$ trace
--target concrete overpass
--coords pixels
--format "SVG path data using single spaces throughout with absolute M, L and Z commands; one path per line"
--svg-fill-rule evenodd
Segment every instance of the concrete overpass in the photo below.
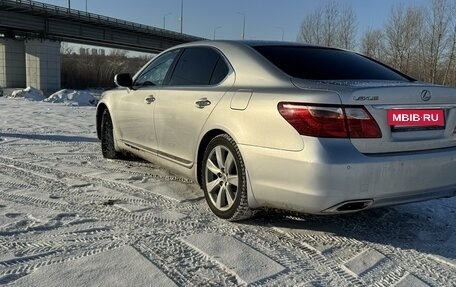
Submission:
M 0 37 L 0 86 L 7 87 L 17 87 L 32 86 L 44 90 L 60 90 L 60 41 L 94 45 L 138 51 L 156 53 L 178 44 L 203 39 L 198 37 L 104 16 L 28 0 L 0 0 L 0 33 L 4 37 Z

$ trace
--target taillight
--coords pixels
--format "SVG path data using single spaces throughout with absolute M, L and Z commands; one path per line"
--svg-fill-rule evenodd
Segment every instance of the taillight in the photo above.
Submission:
M 279 103 L 278 109 L 280 113 L 301 135 L 305 135 L 317 137 L 347 137 L 347 131 L 343 111 L 341 107 L 323 106 L 313 106 L 289 103 Z
M 317 137 L 346 138 L 381 138 L 381 132 L 375 121 L 365 108 L 322 105 L 312 105 L 296 103 L 279 103 L 278 108 L 281 115 L 302 135 Z
M 376 122 L 373 118 L 365 108 L 352 108 L 346 107 L 344 109 L 347 120 L 347 124 L 350 138 L 381 138 L 382 134 Z

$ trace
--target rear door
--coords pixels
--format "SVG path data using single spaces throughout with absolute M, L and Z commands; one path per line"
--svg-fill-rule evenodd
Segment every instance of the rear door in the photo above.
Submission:
M 191 47 L 184 49 L 176 65 L 168 83 L 162 89 L 156 100 L 154 116 L 155 127 L 158 143 L 159 155 L 162 157 L 184 166 L 190 167 L 193 163 L 197 144 L 202 128 L 210 114 L 222 97 L 234 83 L 234 74 L 230 66 L 222 54 L 213 47 Z

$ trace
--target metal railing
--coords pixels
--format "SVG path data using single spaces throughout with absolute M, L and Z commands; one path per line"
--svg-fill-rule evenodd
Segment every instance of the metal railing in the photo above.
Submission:
M 109 26 L 113 26 L 121 28 L 149 34 L 153 34 L 186 41 L 192 41 L 202 39 L 202 38 L 185 34 L 181 34 L 177 32 L 159 28 L 152 26 L 140 24 L 124 20 L 87 12 L 39 2 L 27 0 L 0 0 L 0 7 L 6 8 L 11 11 L 22 12 L 30 12 L 36 14 L 44 14 L 50 17 L 54 16 L 60 18 L 65 18 L 69 20 L 76 20 Z

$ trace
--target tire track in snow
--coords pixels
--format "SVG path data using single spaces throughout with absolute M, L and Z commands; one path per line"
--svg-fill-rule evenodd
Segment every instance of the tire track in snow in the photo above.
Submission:
M 52 181 L 52 182 L 60 187 L 64 190 L 68 188 L 68 185 L 63 181 L 56 180 L 51 177 L 70 179 L 68 178 L 84 180 L 89 183 L 101 184 L 104 187 L 113 189 L 118 191 L 123 192 L 148 200 L 152 203 L 172 204 L 178 201 L 176 199 L 159 194 L 128 184 L 84 175 L 76 173 L 72 173 L 38 165 L 24 162 L 3 157 L 0 156 L 0 165 L 2 165 L 4 169 L 16 169 L 18 174 L 22 175 L 23 180 L 25 180 L 31 176 L 35 176 L 35 180 L 39 175 L 43 183 Z
M 174 279 L 179 286 L 192 286 L 197 282 L 204 282 L 208 286 L 218 286 L 222 285 L 241 286 L 234 275 L 222 268 L 215 262 L 206 257 L 187 245 L 180 241 L 168 236 L 159 236 L 160 240 L 150 239 L 137 245 L 138 251 L 155 264 L 169 277 Z
M 79 254 L 75 255 L 68 254 L 65 252 L 58 253 L 55 257 L 47 259 L 46 260 L 34 263 L 26 263 L 20 266 L 15 266 L 12 268 L 7 268 L 0 271 L 0 276 L 19 275 L 23 276 L 32 272 L 36 269 L 45 266 L 54 264 L 58 264 L 79 259 L 85 257 L 97 254 L 116 248 L 126 245 L 121 242 L 110 242 L 104 244 L 99 247 L 83 251 Z
M 360 241 L 355 239 L 338 236 L 323 235 L 313 236 L 309 234 L 295 233 L 288 233 L 287 231 L 286 235 L 294 240 L 298 240 L 306 242 L 311 241 L 318 245 L 324 244 L 330 246 L 342 249 L 347 249 L 351 247 L 356 247 L 355 250 L 359 250 L 369 248 L 377 251 L 385 255 L 394 265 L 390 269 L 386 269 L 384 273 L 380 272 L 379 268 L 375 268 L 364 274 L 362 279 L 368 281 L 364 283 L 374 286 L 390 286 L 396 283 L 407 274 L 420 274 L 419 278 L 424 281 L 428 281 L 431 286 L 456 286 L 456 269 L 441 267 L 445 264 L 440 264 L 428 257 L 413 249 L 407 249 L 405 250 L 387 245 Z M 352 258 L 357 255 L 354 251 L 351 256 Z M 375 278 L 371 280 L 368 278 Z
M 190 229 L 191 231 L 185 234 L 193 234 L 195 229 L 199 229 L 210 232 L 216 232 L 216 229 L 212 226 L 207 226 L 203 224 L 199 224 L 182 222 L 174 222 L 164 219 L 156 218 L 152 215 L 148 216 L 144 216 L 137 214 L 133 214 L 112 208 L 108 208 L 103 210 L 92 206 L 84 206 L 80 209 L 97 217 L 106 216 L 113 216 L 109 219 L 115 222 L 124 222 L 126 216 L 130 225 L 132 221 L 149 222 L 156 222 L 160 226 L 165 224 L 168 225 L 171 223 L 178 226 L 179 228 L 174 227 L 171 229 L 178 230 L 182 228 Z M 34 204 L 40 204 L 47 205 L 46 202 L 41 200 L 42 201 L 34 201 Z M 225 227 L 225 232 L 232 232 L 233 230 L 232 225 L 231 228 Z M 176 256 L 174 251 L 167 256 Z M 24 197 L 14 197 L 14 199 L 20 199 L 24 199 Z M 170 246 L 166 246 L 166 250 L 170 249 Z M 177 241 L 178 242 L 173 243 L 177 245 L 181 243 Z M 296 262 L 303 262 L 300 260 L 296 260 Z M 286 261 L 289 263 L 292 261 Z M 230 273 L 229 276 L 233 276 Z M 207 216 L 212 216 L 208 214 Z M 238 229 L 237 227 L 234 229 Z
M 263 230 L 268 234 L 274 237 L 277 242 L 284 245 L 291 250 L 298 253 L 308 257 L 312 263 L 316 266 L 318 270 L 325 270 L 325 273 L 329 273 L 340 280 L 340 284 L 344 284 L 344 286 L 365 286 L 364 282 L 349 272 L 343 268 L 336 262 L 328 258 L 323 255 L 316 249 L 312 245 L 305 244 L 300 241 L 296 240 L 277 230 L 273 228 L 264 228 Z
M 117 246 L 131 244 L 169 275 L 177 276 L 176 283 L 189 286 L 191 282 L 208 282 L 214 285 L 233 285 L 237 283 L 235 276 L 216 262 L 182 243 L 178 238 L 200 232 L 210 232 L 234 236 L 251 247 L 283 265 L 287 268 L 287 272 L 255 283 L 252 285 L 275 285 L 279 282 L 286 284 L 303 283 L 338 286 L 389 286 L 401 280 L 407 273 L 416 274 L 423 281 L 435 286 L 456 285 L 452 268 L 443 268 L 441 264 L 414 250 L 409 251 L 340 236 L 320 234 L 281 233 L 268 227 L 248 226 L 228 223 L 214 218 L 203 204 L 190 202 L 180 204 L 167 198 L 127 184 L 55 169 L 4 157 L 0 157 L 0 170 L 19 178 L 28 184 L 10 184 L 11 188 L 29 188 L 38 187 L 42 190 L 63 195 L 71 202 L 70 206 L 31 197 L 9 194 L 8 201 L 23 203 L 58 210 L 75 211 L 79 214 L 115 223 L 113 234 L 104 236 L 107 231 L 102 228 L 90 230 L 99 235 L 92 238 L 85 233 L 72 232 L 64 233 L 65 226 L 58 229 L 61 234 L 52 234 L 54 238 L 68 239 L 73 245 L 68 245 L 68 249 L 79 246 L 81 254 L 63 254 L 49 261 L 20 263 L 3 275 L 23 274 L 41 266 L 63 262 L 79 256 L 89 256 L 107 248 L 106 246 Z M 165 209 L 173 209 L 188 215 L 191 219 L 180 220 L 164 219 L 152 213 L 143 212 L 139 213 L 129 212 L 119 209 L 114 206 L 102 207 L 98 204 L 86 204 L 83 199 L 87 194 L 70 191 L 66 179 L 77 179 L 109 188 L 138 198 L 138 200 L 126 197 L 117 198 L 127 203 L 145 205 Z M 354 257 L 358 249 L 371 248 L 379 251 L 395 264 L 389 269 L 390 273 L 376 282 L 371 281 L 381 274 L 375 268 L 357 278 L 343 267 L 345 259 L 329 257 L 314 247 L 323 243 L 338 249 L 352 248 L 353 255 L 346 254 L 347 258 Z M 46 252 L 49 246 L 15 249 L 26 253 Z M 121 168 L 107 168 L 100 165 L 103 171 L 113 171 L 128 174 L 148 175 L 146 173 L 131 173 Z M 113 199 L 105 195 L 94 195 L 98 202 Z M 172 262 L 180 251 L 182 255 L 178 265 Z M 205 273 L 210 267 L 219 270 L 219 274 Z M 16 237 L 25 237 L 29 240 L 33 240 L 33 236 L 18 233 Z M 156 246 L 155 245 L 166 237 L 166 243 Z M 135 230 L 142 228 L 150 231 L 141 233 Z M 57 240 L 50 247 L 55 247 L 61 241 Z M 187 261 L 189 256 L 193 256 L 193 261 Z M 404 269 L 399 265 L 405 263 Z M 259 224 L 254 219 L 253 224 Z M 124 239 L 128 234 L 129 240 Z M 331 280 L 327 282 L 328 275 Z

